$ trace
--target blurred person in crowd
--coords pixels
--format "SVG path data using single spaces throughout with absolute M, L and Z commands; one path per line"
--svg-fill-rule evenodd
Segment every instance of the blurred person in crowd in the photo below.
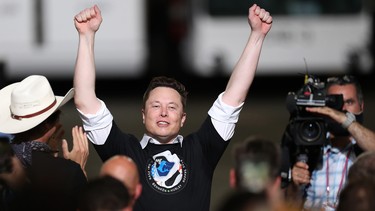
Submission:
M 375 185 L 374 180 L 369 178 L 364 178 L 366 179 L 360 180 L 350 181 L 342 190 L 339 197 L 339 202 L 336 211 L 371 211 L 375 210 Z
M 238 144 L 234 148 L 234 153 L 235 167 L 230 170 L 230 186 L 237 189 L 243 189 L 254 193 L 261 192 L 265 192 L 269 198 L 269 200 L 275 204 L 279 204 L 281 199 L 280 184 L 281 179 L 279 174 L 281 161 L 280 147 L 275 143 L 269 140 L 254 136 L 251 136 L 244 141 Z
M 366 179 L 373 180 L 375 183 L 375 176 L 374 178 L 375 172 L 375 152 L 373 151 L 367 151 L 358 156 L 351 167 L 349 168 L 348 177 L 348 183 L 355 182 L 353 181 L 360 180 L 358 181 L 364 180 L 368 180 Z
M 234 146 L 233 152 L 235 165 L 230 171 L 230 186 L 236 190 L 245 191 L 256 194 L 266 194 L 267 198 L 267 201 L 273 210 L 284 210 L 288 208 L 290 210 L 296 210 L 297 206 L 293 201 L 286 201 L 280 188 L 281 184 L 280 170 L 281 166 L 281 149 L 275 142 L 258 136 L 251 136 Z
M 78 202 L 78 207 L 77 211 L 132 211 L 131 202 L 131 198 L 129 194 L 128 190 L 124 184 L 120 181 L 110 176 L 104 176 L 89 181 L 87 185 L 81 190 Z
M 218 211 L 275 211 L 277 210 L 273 209 L 271 204 L 269 200 L 271 199 L 266 195 L 268 195 L 265 191 L 257 192 L 250 192 L 243 189 L 239 189 L 241 190 L 234 191 L 228 194 L 226 197 L 219 206 L 217 210 Z
M 69 90 L 65 96 L 55 96 L 49 82 L 46 77 L 39 75 L 31 75 L 21 81 L 9 85 L 0 90 L 0 98 L 2 99 L 0 103 L 0 132 L 12 135 L 11 147 L 16 157 L 22 165 L 26 172 L 27 177 L 30 183 L 28 208 L 38 210 L 75 210 L 77 193 L 87 182 L 84 170 L 88 155 L 88 143 L 86 135 L 81 127 L 76 126 L 72 128 L 73 144 L 73 148 L 69 152 L 67 141 L 61 140 L 64 133 L 59 117 L 62 111 L 58 110 L 74 96 L 74 89 Z M 61 142 L 63 141 L 61 146 L 64 158 L 58 156 L 58 149 Z
M 135 163 L 130 157 L 123 155 L 115 155 L 110 158 L 104 162 L 100 170 L 99 176 L 111 176 L 117 179 L 123 183 L 128 189 L 131 200 L 130 201 L 130 205 L 133 207 L 136 201 L 141 194 L 142 190 L 142 185 L 140 182 L 138 168 Z
M 353 210 L 360 211 L 366 211 L 375 210 L 375 201 L 373 200 L 375 196 L 375 181 L 374 177 L 375 173 L 375 151 L 367 151 L 358 156 L 349 170 L 348 175 L 347 182 L 340 194 L 338 206 L 336 210 L 339 211 Z
M 24 203 L 18 203 L 25 200 L 27 196 L 25 194 L 29 185 L 29 180 L 27 177 L 26 172 L 19 159 L 15 156 L 10 144 L 8 137 L 1 137 L 0 140 L 0 191 L 0 210 L 6 211 L 11 210 L 19 210 L 26 209 L 26 207 L 22 207 Z
M 322 147 L 322 157 L 318 164 L 315 168 L 310 169 L 307 163 L 302 161 L 296 162 L 292 168 L 291 175 L 293 182 L 291 186 L 299 187 L 303 196 L 303 207 L 307 210 L 317 209 L 334 210 L 338 204 L 340 192 L 344 186 L 347 179 L 348 170 L 355 160 L 358 155 L 363 151 L 375 150 L 375 133 L 362 125 L 363 121 L 364 100 L 362 90 L 358 80 L 354 76 L 346 75 L 339 77 L 333 77 L 327 78 L 326 85 L 326 95 L 343 95 L 343 105 L 341 110 L 334 109 L 328 106 L 316 107 L 307 107 L 306 111 L 327 117 L 328 133 L 328 141 Z
M 251 31 L 247 44 L 230 78 L 225 91 L 218 98 L 214 103 L 201 127 L 195 132 L 185 137 L 178 135 L 187 118 L 185 111 L 187 92 L 184 85 L 174 79 L 163 76 L 153 78 L 150 83 L 145 93 L 142 111 L 142 117 L 146 132 L 141 140 L 128 133 L 123 133 L 116 124 L 114 119 L 104 102 L 97 98 L 95 91 L 95 74 L 94 45 L 95 35 L 102 21 L 101 12 L 97 5 L 82 11 L 74 17 L 74 21 L 79 37 L 79 44 L 74 79 L 74 87 L 76 91 L 74 100 L 89 138 L 102 160 L 105 161 L 114 155 L 123 154 L 132 158 L 137 165 L 141 173 L 142 193 L 135 205 L 135 210 L 209 210 L 212 179 L 215 168 L 226 148 L 234 132 L 235 125 L 237 121 L 255 74 L 264 40 L 272 25 L 272 16 L 265 10 L 254 4 L 249 9 L 248 21 Z

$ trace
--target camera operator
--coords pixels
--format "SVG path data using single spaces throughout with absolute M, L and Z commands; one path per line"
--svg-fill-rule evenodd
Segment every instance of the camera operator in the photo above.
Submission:
M 303 206 L 305 210 L 313 210 L 317 209 L 330 210 L 335 210 L 338 203 L 339 194 L 345 184 L 348 170 L 358 155 L 361 151 L 375 150 L 375 133 L 362 125 L 364 104 L 362 91 L 359 83 L 354 76 L 343 75 L 345 76 L 328 78 L 326 82 L 326 93 L 329 95 L 342 94 L 343 98 L 343 103 L 342 112 L 327 106 L 317 107 L 306 107 L 306 111 L 318 114 L 327 117 L 328 140 L 322 147 L 322 158 L 319 165 L 313 169 L 309 169 L 307 162 L 297 161 L 292 168 L 291 175 L 294 187 L 298 186 L 303 193 Z

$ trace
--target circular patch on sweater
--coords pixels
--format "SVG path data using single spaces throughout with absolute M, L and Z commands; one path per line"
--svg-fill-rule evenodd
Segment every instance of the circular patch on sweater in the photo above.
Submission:
M 186 186 L 187 182 L 188 174 L 186 166 L 182 160 L 175 154 L 173 154 L 168 150 L 157 154 L 152 157 L 148 162 L 146 172 L 146 176 L 148 184 L 155 190 L 161 193 L 166 194 L 172 194 L 177 192 L 181 190 Z

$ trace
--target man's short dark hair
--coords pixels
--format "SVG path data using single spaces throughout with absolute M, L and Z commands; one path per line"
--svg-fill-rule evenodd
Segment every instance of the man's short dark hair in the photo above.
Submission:
M 173 78 L 171 78 L 163 76 L 157 76 L 159 77 L 154 77 L 150 82 L 148 87 L 145 92 L 143 98 L 143 107 L 145 107 L 145 103 L 147 100 L 149 96 L 149 93 L 154 89 L 158 87 L 167 87 L 171 88 L 175 90 L 179 93 L 181 97 L 181 100 L 183 107 L 184 110 L 186 106 L 188 92 L 186 90 L 185 86 L 181 83 Z
M 361 86 L 358 80 L 355 76 L 351 75 L 343 75 L 339 77 L 331 77 L 327 78 L 326 83 L 326 87 L 327 91 L 332 85 L 337 85 L 341 86 L 345 85 L 352 84 L 356 87 L 356 91 L 359 103 L 362 104 L 363 102 L 363 94 Z

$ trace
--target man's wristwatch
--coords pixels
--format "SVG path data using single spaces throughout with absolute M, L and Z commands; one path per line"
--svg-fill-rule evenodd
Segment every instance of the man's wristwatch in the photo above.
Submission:
M 347 117 L 345 121 L 341 124 L 343 128 L 347 129 L 352 123 L 356 121 L 356 118 L 354 114 L 350 112 L 346 112 L 346 117 Z

